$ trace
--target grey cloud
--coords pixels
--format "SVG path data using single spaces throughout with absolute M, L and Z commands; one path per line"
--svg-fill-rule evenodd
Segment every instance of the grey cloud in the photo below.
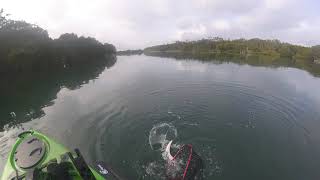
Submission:
M 319 35 L 320 23 L 319 24 L 320 15 L 316 7 L 319 3 L 312 0 L 299 1 L 297 0 L 244 0 L 240 1 L 228 0 L 135 0 L 93 0 L 89 1 L 85 0 L 66 0 L 62 1 L 50 0 L 32 0 L 28 1 L 10 0 L 4 0 L 3 7 L 17 19 L 24 19 L 29 22 L 36 23 L 48 30 L 51 36 L 56 37 L 65 32 L 73 32 L 87 36 L 93 36 L 104 42 L 110 42 L 116 45 L 119 49 L 138 48 L 143 48 L 147 46 L 163 43 L 172 42 L 177 40 L 198 39 L 210 36 L 221 36 L 225 38 L 251 38 L 255 37 L 266 38 L 277 38 L 284 41 L 308 45 L 320 44 L 320 39 Z

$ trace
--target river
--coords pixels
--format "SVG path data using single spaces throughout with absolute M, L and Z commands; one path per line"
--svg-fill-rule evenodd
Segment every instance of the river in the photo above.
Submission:
M 84 82 L 76 88 L 60 87 L 46 104 L 41 106 L 42 115 L 13 125 L 0 124 L 5 127 L 0 134 L 0 166 L 2 170 L 6 157 L 17 134 L 24 129 L 34 128 L 54 138 L 71 149 L 78 147 L 89 162 L 104 160 L 127 179 L 164 179 L 164 162 L 160 148 L 153 146 L 158 143 L 162 144 L 170 140 L 174 140 L 174 145 L 192 143 L 195 151 L 203 158 L 205 165 L 203 178 L 220 180 L 235 179 L 258 179 L 262 180 L 277 179 L 299 180 L 304 179 L 315 180 L 320 178 L 320 79 L 305 71 L 294 68 L 276 67 L 258 67 L 244 64 L 198 61 L 194 60 L 153 57 L 142 55 L 138 56 L 119 56 L 114 66 L 104 70 L 94 78 Z M 12 112 L 19 115 L 13 107 Z M 164 129 L 167 135 L 161 133 Z M 21 102 L 16 102 L 22 107 Z M 160 134 L 155 134 L 158 130 Z

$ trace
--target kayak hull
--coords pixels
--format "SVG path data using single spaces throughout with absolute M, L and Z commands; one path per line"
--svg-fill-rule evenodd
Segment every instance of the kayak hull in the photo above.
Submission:
M 36 169 L 36 168 L 40 169 L 44 167 L 54 160 L 62 161 L 61 158 L 66 156 L 70 151 L 62 145 L 58 143 L 52 139 L 39 132 L 33 131 L 27 131 L 20 134 L 16 142 L 13 146 L 7 161 L 2 175 L 1 180 L 7 180 L 13 178 L 17 176 L 25 176 L 30 169 Z M 27 168 L 21 165 L 26 159 L 19 160 L 17 157 L 19 153 L 19 147 L 23 146 L 23 144 L 32 143 L 32 140 L 26 143 L 25 142 L 27 138 L 31 138 L 30 137 L 37 140 L 41 140 L 42 144 L 39 152 L 31 151 L 33 153 L 39 156 L 37 160 L 33 162 L 31 166 Z M 77 169 L 73 164 L 74 171 L 72 171 L 72 179 L 79 180 L 83 179 L 81 175 L 77 170 Z M 93 168 L 89 167 L 95 179 L 100 180 L 106 179 L 96 171 Z M 69 163 L 72 164 L 72 159 L 68 159 Z M 35 149 L 38 150 L 40 149 Z

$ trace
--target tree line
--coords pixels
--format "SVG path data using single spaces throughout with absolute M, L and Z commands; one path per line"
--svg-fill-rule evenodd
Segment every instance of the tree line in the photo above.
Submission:
M 279 40 L 264 40 L 256 38 L 247 40 L 246 39 L 226 40 L 218 37 L 214 37 L 216 38 L 198 40 L 196 41 L 178 41 L 174 43 L 162 45 L 155 46 L 144 49 L 144 51 L 148 53 L 153 52 L 184 53 L 201 54 L 201 53 L 208 54 L 212 53 L 215 54 L 236 54 L 244 56 L 259 55 L 265 55 L 270 56 L 276 58 L 289 58 L 294 60 L 311 62 L 316 61 L 320 58 L 320 46 L 307 47 L 280 42 Z
M 68 68 L 73 68 L 79 66 L 86 66 L 104 58 L 106 56 L 112 55 L 116 53 L 116 48 L 112 45 L 107 43 L 103 44 L 91 37 L 79 37 L 75 34 L 71 33 L 62 34 L 59 38 L 55 39 L 50 38 L 47 31 L 36 25 L 21 21 L 13 20 L 9 19 L 7 14 L 5 14 L 3 10 L 0 10 L 0 73 L 40 72 L 46 72 L 57 71 Z
M 117 51 L 117 55 L 122 56 L 122 55 L 126 56 L 135 55 L 139 55 L 143 54 L 143 50 L 139 49 L 137 50 L 131 50 Z
M 75 89 L 80 87 L 91 80 L 97 78 L 99 74 L 116 63 L 116 48 L 111 44 L 106 43 L 104 44 L 91 37 L 80 37 L 73 33 L 62 34 L 59 38 L 55 39 L 50 38 L 47 31 L 36 25 L 28 23 L 24 21 L 10 20 L 3 10 L 0 10 L 0 102 L 0 132 L 4 125 L 15 125 L 44 115 L 43 107 L 51 104 L 56 97 L 61 88 Z M 11 119 L 11 112 L 15 112 L 16 115 L 15 120 Z

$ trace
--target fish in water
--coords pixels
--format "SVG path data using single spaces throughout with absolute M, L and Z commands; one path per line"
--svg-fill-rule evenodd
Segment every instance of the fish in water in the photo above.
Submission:
M 171 146 L 173 141 L 170 141 L 167 145 L 165 150 L 167 157 L 167 162 L 166 173 L 167 179 L 172 180 L 197 180 L 201 179 L 202 172 L 204 168 L 203 160 L 201 158 L 194 150 L 191 144 L 186 144 L 182 146 L 181 146 L 174 156 L 171 153 Z

